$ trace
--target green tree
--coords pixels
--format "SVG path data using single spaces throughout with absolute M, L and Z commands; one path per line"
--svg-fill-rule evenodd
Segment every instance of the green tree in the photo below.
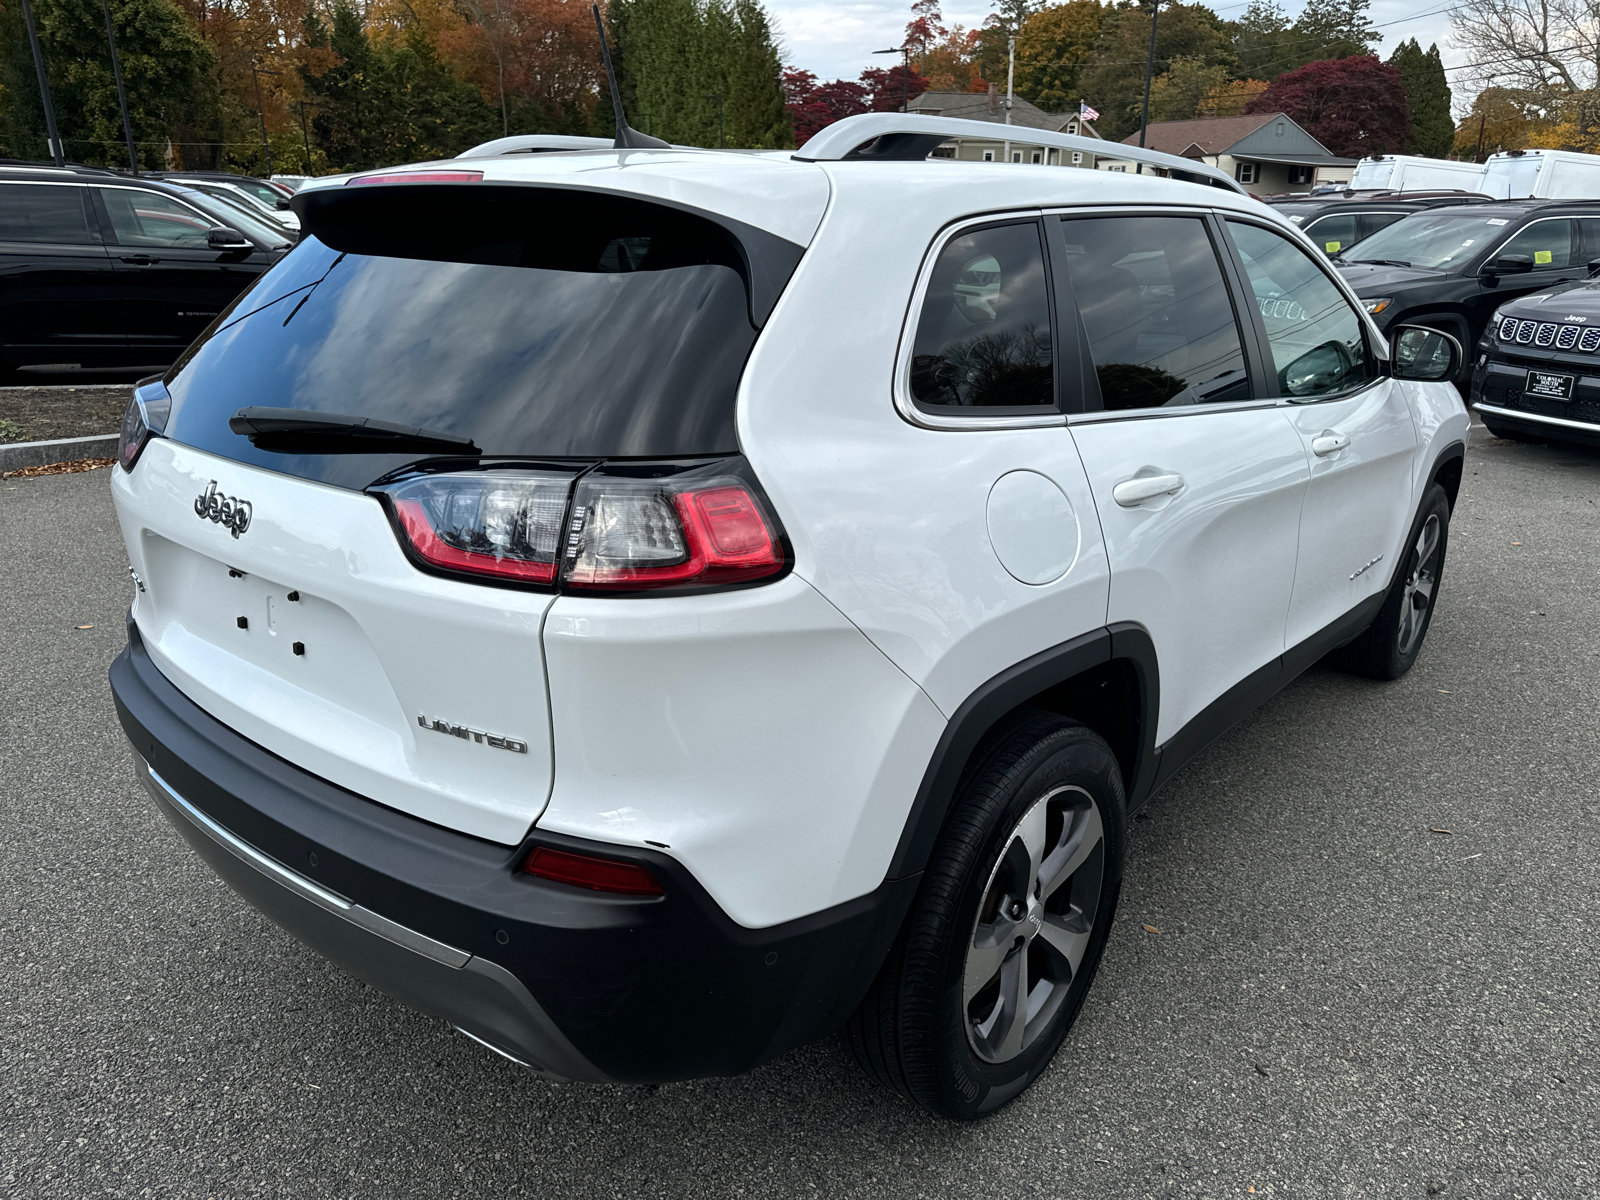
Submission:
M 1107 10 L 1096 0 L 1068 0 L 1036 10 L 1023 20 L 1017 43 L 1017 94 L 1049 112 L 1075 111 L 1080 99 L 1079 76 L 1092 51 Z
M 1290 36 L 1291 24 L 1276 0 L 1251 0 L 1244 14 L 1233 26 L 1233 38 L 1238 73 L 1241 78 L 1269 79 L 1285 69 L 1278 64 L 1283 57 L 1286 42 Z
M 1084 98 L 1103 114 L 1097 126 L 1102 135 L 1115 141 L 1139 129 L 1151 19 L 1147 10 L 1132 7 L 1109 13 L 1095 44 L 1093 56 L 1083 69 L 1080 77 Z M 1205 67 L 1221 66 L 1229 75 L 1237 68 L 1230 30 L 1212 10 L 1201 4 L 1174 3 L 1160 11 L 1157 27 L 1154 71 L 1157 76 L 1165 74 L 1176 60 L 1185 59 Z
M 185 144 L 198 142 L 214 128 L 219 98 L 211 72 L 212 54 L 172 0 L 112 0 L 111 9 L 132 124 L 142 166 L 162 167 L 168 138 L 182 151 Z M 35 0 L 34 12 L 66 158 L 93 164 L 125 165 L 127 161 L 120 110 L 107 46 L 104 15 L 98 0 Z M 4 62 L 0 80 L 6 101 L 0 120 L 0 150 L 13 157 L 48 158 L 42 108 L 19 5 L 8 4 L 0 25 Z
M 1369 0 L 1308 0 L 1285 41 L 1284 51 L 1269 72 L 1260 77 L 1271 79 L 1311 62 L 1374 54 L 1383 37 L 1370 23 Z
M 1229 69 L 1220 65 L 1208 65 L 1198 60 L 1182 58 L 1174 60 L 1168 72 L 1151 81 L 1150 122 L 1184 120 L 1213 115 L 1217 101 L 1225 95 L 1229 81 Z
M 794 145 L 793 131 L 781 83 L 782 62 L 767 12 L 754 0 L 736 0 L 733 9 L 735 36 L 725 75 L 727 130 L 728 145 L 744 148 L 788 148 Z
M 1410 108 L 1412 129 L 1411 148 L 1414 153 L 1431 157 L 1443 157 L 1451 153 L 1455 140 L 1455 125 L 1451 113 L 1452 96 L 1436 44 L 1423 52 L 1418 41 L 1412 39 L 1398 45 L 1389 61 L 1400 73 Z

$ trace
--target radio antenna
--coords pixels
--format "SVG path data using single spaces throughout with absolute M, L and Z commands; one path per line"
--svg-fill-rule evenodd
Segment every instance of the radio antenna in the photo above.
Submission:
M 618 149 L 670 149 L 671 144 L 639 132 L 628 125 L 624 112 L 619 89 L 598 4 L 593 4 L 592 9 L 598 31 L 600 48 L 606 72 L 615 118 L 615 136 L 614 147 Z

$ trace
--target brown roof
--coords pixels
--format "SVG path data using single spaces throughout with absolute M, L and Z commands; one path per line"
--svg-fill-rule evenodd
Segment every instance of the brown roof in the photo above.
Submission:
M 1157 151 L 1190 157 L 1221 154 L 1280 115 L 1275 112 L 1241 116 L 1152 123 L 1147 128 L 1146 147 Z M 1140 136 L 1136 132 L 1122 140 L 1124 144 L 1137 146 Z

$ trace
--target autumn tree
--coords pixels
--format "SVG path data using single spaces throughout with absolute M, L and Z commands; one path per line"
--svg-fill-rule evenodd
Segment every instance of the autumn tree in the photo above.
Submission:
M 1525 148 L 1532 139 L 1541 136 L 1549 125 L 1534 96 L 1520 89 L 1489 86 L 1478 93 L 1467 115 L 1457 128 L 1454 149 L 1457 156 L 1472 161 L 1482 161 L 1490 155 L 1504 150 Z
M 1405 92 L 1397 69 L 1369 55 L 1312 63 L 1276 78 L 1269 88 L 1245 107 L 1245 113 L 1285 112 L 1336 156 L 1352 158 L 1407 150 L 1410 131 L 1410 114 Z
M 1017 43 L 1017 93 L 1048 112 L 1075 111 L 1081 99 L 1079 77 L 1092 52 L 1107 10 L 1096 0 L 1068 0 L 1036 10 L 1023 20 Z

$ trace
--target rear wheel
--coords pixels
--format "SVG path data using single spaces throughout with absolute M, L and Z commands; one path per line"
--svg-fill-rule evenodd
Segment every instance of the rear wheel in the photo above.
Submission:
M 1336 662 L 1347 670 L 1376 679 L 1394 680 L 1409 670 L 1416 660 L 1429 627 L 1436 602 L 1447 548 L 1450 508 L 1447 495 L 1437 483 L 1429 489 L 1411 533 L 1405 559 L 1374 622 L 1365 632 L 1336 653 Z
M 1120 890 L 1124 832 L 1124 798 L 1119 765 L 1104 740 L 1081 725 L 1042 711 L 1024 709 L 990 740 L 970 768 L 946 830 L 928 866 L 915 908 L 874 984 L 844 1030 L 845 1041 L 864 1069 L 932 1111 L 954 1119 L 974 1119 L 996 1110 L 1022 1092 L 1047 1067 L 1082 1005 L 1101 956 Z

